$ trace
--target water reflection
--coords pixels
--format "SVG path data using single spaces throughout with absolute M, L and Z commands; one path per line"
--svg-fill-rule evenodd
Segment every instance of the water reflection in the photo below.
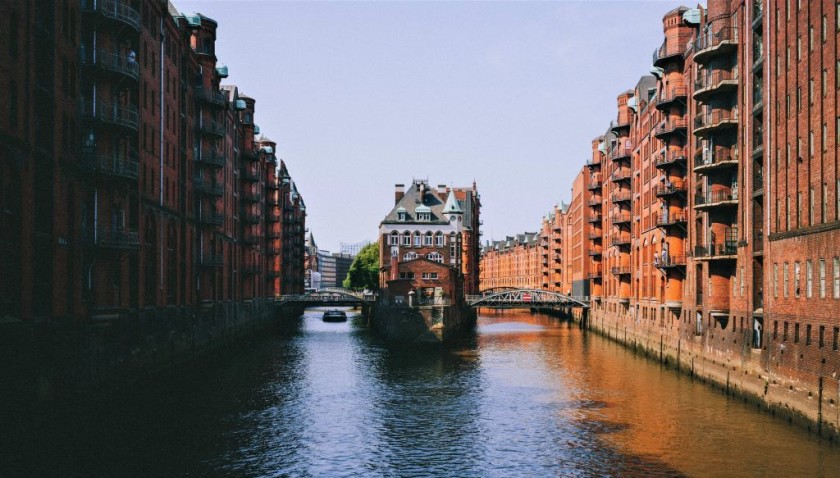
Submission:
M 546 316 L 524 312 L 482 313 L 476 332 L 451 349 L 388 347 L 366 331 L 363 319 L 351 313 L 348 323 L 324 323 L 315 308 L 285 330 L 252 340 L 213 363 L 187 369 L 120 395 L 85 404 L 70 404 L 41 414 L 19 417 L 13 439 L 1 438 L 0 475 L 21 476 L 483 476 L 835 476 L 840 468 L 839 449 L 647 360 L 597 336 L 583 334 L 575 325 Z

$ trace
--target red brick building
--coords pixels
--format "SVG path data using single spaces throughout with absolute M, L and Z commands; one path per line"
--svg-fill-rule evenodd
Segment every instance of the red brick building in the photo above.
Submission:
M 480 202 L 475 183 L 471 188 L 456 188 L 443 185 L 432 188 L 426 180 L 414 180 L 406 192 L 404 184 L 396 185 L 394 207 L 380 225 L 380 286 L 383 290 L 382 295 L 391 303 L 408 303 L 409 292 L 413 292 L 417 301 L 439 303 L 450 301 L 457 304 L 465 295 L 477 293 L 479 278 L 479 257 L 478 242 L 480 235 Z
M 274 143 L 260 142 L 255 122 L 255 102 L 236 87 L 222 85 L 229 72 L 215 57 L 216 22 L 204 16 L 179 14 L 169 2 L 110 0 L 53 3 L 12 0 L 0 6 L 8 47 L 0 50 L 4 109 L 9 112 L 0 122 L 0 207 L 3 215 L 0 239 L 0 316 L 16 320 L 70 318 L 80 322 L 126 317 L 189 316 L 197 309 L 210 316 L 231 317 L 265 308 L 274 295 L 303 289 L 302 252 L 305 206 L 284 165 L 274 156 Z

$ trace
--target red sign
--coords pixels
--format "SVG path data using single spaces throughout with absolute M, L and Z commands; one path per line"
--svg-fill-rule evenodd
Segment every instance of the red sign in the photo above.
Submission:
M 531 294 L 527 292 L 522 294 L 522 301 L 525 302 L 529 302 L 533 299 L 532 298 Z

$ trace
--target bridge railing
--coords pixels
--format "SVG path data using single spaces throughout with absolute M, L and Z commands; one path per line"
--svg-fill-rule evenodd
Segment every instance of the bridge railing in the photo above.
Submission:
M 563 306 L 576 306 L 589 307 L 590 296 L 568 296 L 554 292 L 531 289 L 522 289 L 493 293 L 486 293 L 479 295 L 471 295 L 466 297 L 467 303 L 471 306 L 508 306 L 512 307 Z

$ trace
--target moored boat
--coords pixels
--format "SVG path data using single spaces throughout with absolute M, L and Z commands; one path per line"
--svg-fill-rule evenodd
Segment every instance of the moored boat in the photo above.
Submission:
M 347 320 L 347 317 L 345 312 L 341 310 L 333 309 L 335 310 L 328 310 L 324 312 L 322 318 L 324 322 L 343 322 Z

